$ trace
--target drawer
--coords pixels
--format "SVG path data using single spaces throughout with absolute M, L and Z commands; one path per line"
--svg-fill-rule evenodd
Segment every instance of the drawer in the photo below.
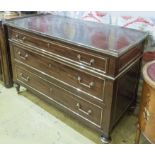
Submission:
M 102 55 L 102 57 L 94 55 L 88 53 L 88 50 L 82 50 L 78 48 L 72 47 L 62 43 L 51 40 L 45 40 L 39 37 L 34 36 L 32 35 L 30 36 L 26 33 L 25 33 L 18 31 L 11 31 L 11 38 L 16 40 L 17 41 L 39 48 L 44 50 L 49 51 L 55 55 L 64 59 L 68 59 L 69 61 L 73 61 L 79 64 L 80 65 L 87 67 L 91 69 L 105 73 L 107 73 L 108 65 L 108 57 L 104 56 L 104 58 Z
M 62 106 L 64 106 L 77 115 L 87 120 L 92 123 L 98 125 L 96 126 L 101 126 L 102 117 L 103 113 L 103 109 L 102 109 L 99 107 L 76 96 L 72 94 L 60 87 L 47 81 L 28 71 L 20 67 L 16 66 L 15 67 L 15 72 L 14 79 L 18 81 L 25 84 L 27 86 L 47 96 L 52 99 L 58 103 Z
M 48 57 L 43 56 L 45 55 L 40 55 L 31 51 L 25 50 L 24 49 L 13 46 L 14 56 L 15 60 L 21 61 L 22 62 L 36 69 L 42 73 L 46 73 L 47 76 L 50 76 L 55 79 L 63 83 L 72 87 L 78 91 L 82 91 L 81 92 L 99 99 L 103 100 L 104 94 L 105 80 L 101 79 L 91 75 L 79 70 L 77 70 L 71 67 L 51 59 Z

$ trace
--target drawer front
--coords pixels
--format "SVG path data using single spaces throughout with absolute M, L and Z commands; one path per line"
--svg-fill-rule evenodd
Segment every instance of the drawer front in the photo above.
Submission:
M 16 40 L 17 41 L 37 47 L 45 50 L 50 51 L 58 56 L 68 59 L 86 67 L 90 68 L 94 70 L 100 71 L 104 73 L 106 73 L 108 68 L 108 59 L 105 55 L 105 57 L 101 57 L 93 55 L 86 53 L 86 51 L 82 50 L 84 51 L 65 45 L 65 44 L 50 40 L 44 40 L 35 36 L 31 35 L 30 37 L 27 33 L 25 33 L 18 31 L 11 31 L 11 38 Z
M 21 48 L 16 48 L 18 47 L 13 46 L 14 55 L 15 59 L 20 61 L 26 64 L 35 68 L 43 73 L 43 72 L 53 77 L 59 81 L 60 81 L 75 88 L 77 90 L 82 91 L 82 92 L 97 98 L 103 100 L 104 94 L 105 80 L 103 80 L 93 76 L 77 70 L 65 65 L 48 58 L 33 52 L 28 51 Z
M 26 70 L 19 67 L 15 66 L 15 80 L 16 80 L 23 83 L 28 86 L 38 91 L 52 99 L 57 102 L 61 105 L 66 107 L 71 110 L 71 111 L 77 115 L 86 119 L 94 124 L 98 125 L 96 126 L 101 126 L 102 117 L 103 109 L 102 109 L 99 107 L 78 97 L 59 87 L 54 84 L 51 83 Z

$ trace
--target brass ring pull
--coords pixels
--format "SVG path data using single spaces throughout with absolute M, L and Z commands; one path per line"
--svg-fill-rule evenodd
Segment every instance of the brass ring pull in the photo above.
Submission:
M 80 84 L 88 88 L 90 88 L 94 86 L 94 82 L 89 82 L 91 83 L 87 84 L 81 82 L 82 80 L 82 79 L 79 75 L 78 78 L 79 84 Z
M 26 60 L 28 58 L 28 54 L 27 53 L 23 56 L 22 56 L 20 51 L 19 50 L 18 55 L 19 55 L 21 59 Z
M 91 115 L 92 114 L 92 110 L 89 109 L 87 112 L 82 109 L 81 108 L 80 104 L 78 102 L 76 105 L 78 108 L 78 110 L 87 115 Z
M 20 73 L 21 79 L 22 79 L 27 82 L 31 79 L 30 78 L 29 76 L 25 77 L 24 78 L 23 73 Z
M 150 120 L 151 115 L 147 108 L 145 106 L 144 111 L 145 112 L 143 112 L 145 120 L 148 121 Z
M 95 63 L 95 61 L 96 60 L 92 59 L 88 62 L 82 61 L 81 59 L 81 55 L 79 54 L 78 53 L 77 57 L 80 63 L 90 66 L 93 66 L 91 65 Z

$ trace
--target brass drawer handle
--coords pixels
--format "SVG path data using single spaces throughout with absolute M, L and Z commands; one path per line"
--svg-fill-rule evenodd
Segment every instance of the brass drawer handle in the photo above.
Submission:
M 27 82 L 31 79 L 30 78 L 29 76 L 25 77 L 24 78 L 23 73 L 20 73 L 21 79 L 22 79 Z
M 19 39 L 19 35 L 17 33 L 15 36 L 16 39 Z
M 81 60 L 81 56 L 82 55 L 78 54 L 77 57 L 80 63 L 82 63 L 89 66 L 93 66 L 91 65 L 95 63 L 95 61 L 96 60 L 92 59 L 88 62 L 83 61 Z
M 18 51 L 18 55 L 19 55 L 21 59 L 26 60 L 28 58 L 28 54 L 26 53 L 23 57 L 20 51 Z
M 26 38 L 25 35 L 22 39 L 23 43 L 26 39 Z
M 89 109 L 87 112 L 82 109 L 81 108 L 80 104 L 78 102 L 76 105 L 78 108 L 78 110 L 87 115 L 91 115 L 92 114 L 92 110 Z
M 91 83 L 87 84 L 81 82 L 82 79 L 79 75 L 78 78 L 79 84 L 80 84 L 88 88 L 90 88 L 94 86 L 94 82 L 89 82 Z
M 147 108 L 145 106 L 144 111 L 145 112 L 143 112 L 145 120 L 148 121 L 150 120 L 151 115 Z

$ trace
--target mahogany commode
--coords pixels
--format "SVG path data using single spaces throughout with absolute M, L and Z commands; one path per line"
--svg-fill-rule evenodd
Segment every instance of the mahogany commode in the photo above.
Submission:
M 90 127 L 94 128 L 102 134 L 102 141 L 109 142 L 110 138 L 110 134 L 114 126 L 130 105 L 135 103 L 137 89 L 140 70 L 141 58 L 143 53 L 144 45 L 147 34 L 143 32 L 99 23 L 85 21 L 52 15 L 41 15 L 32 17 L 15 20 L 6 23 L 8 30 L 13 71 L 13 80 L 17 85 L 17 89 L 19 92 L 19 86 L 22 85 L 43 99 L 65 111 Z

